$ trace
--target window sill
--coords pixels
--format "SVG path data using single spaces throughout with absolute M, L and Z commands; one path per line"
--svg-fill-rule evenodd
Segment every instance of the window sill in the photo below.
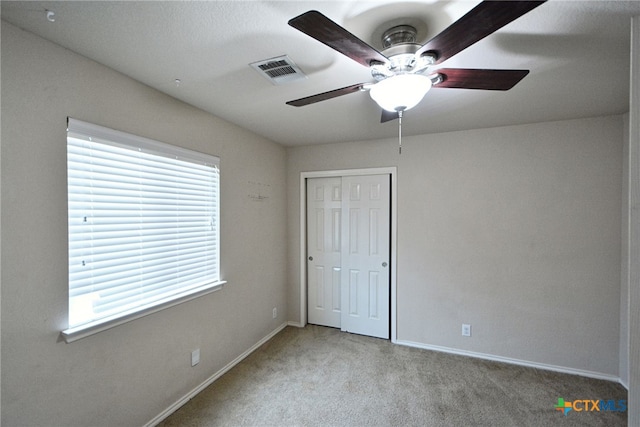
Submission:
M 134 311 L 127 312 L 120 315 L 103 319 L 79 326 L 61 331 L 61 336 L 66 343 L 70 343 L 112 328 L 131 321 L 165 309 L 183 303 L 219 290 L 226 284 L 226 281 L 221 281 L 210 285 L 207 287 L 176 295 L 170 299 L 158 301 L 152 305 L 139 308 Z

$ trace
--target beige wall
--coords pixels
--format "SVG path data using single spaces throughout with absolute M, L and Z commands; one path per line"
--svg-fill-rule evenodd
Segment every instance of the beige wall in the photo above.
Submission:
M 397 141 L 393 140 L 288 148 L 289 280 L 289 319 L 299 321 L 299 175 L 304 171 L 390 166 L 398 166 L 398 219 L 397 336 L 399 342 L 453 349 L 573 369 L 613 378 L 618 377 L 619 351 L 623 117 L 614 116 L 403 138 L 403 155 L 397 155 Z M 472 323 L 472 338 L 461 337 L 461 323 Z M 405 127 L 418 118 L 406 114 Z
M 286 321 L 286 255 L 285 148 L 162 94 L 113 71 L 3 22 L 1 39 L 2 71 L 2 259 L 2 425 L 85 426 L 144 425 Z M 221 157 L 222 249 L 222 273 L 228 284 L 222 290 L 70 344 L 59 341 L 59 332 L 67 326 L 66 145 L 65 123 L 68 116 Z M 270 185 L 269 199 L 259 203 L 249 199 L 250 181 Z M 201 348 L 201 363 L 195 367 L 190 367 L 190 351 Z M 278 307 L 279 318 L 272 320 L 272 307 Z

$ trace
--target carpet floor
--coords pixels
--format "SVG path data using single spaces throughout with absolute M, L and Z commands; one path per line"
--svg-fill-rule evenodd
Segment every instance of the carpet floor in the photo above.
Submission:
M 569 411 L 566 415 L 555 409 L 559 397 L 567 401 L 582 400 L 627 400 L 627 391 L 618 383 L 390 344 L 390 341 L 345 333 L 335 329 L 309 325 L 304 328 L 287 327 L 160 424 L 164 427 L 183 426 L 627 426 L 626 412 L 602 411 Z

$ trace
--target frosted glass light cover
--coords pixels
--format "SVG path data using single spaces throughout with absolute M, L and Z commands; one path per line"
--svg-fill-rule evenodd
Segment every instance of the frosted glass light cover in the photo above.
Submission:
M 416 106 L 430 89 L 432 85 L 431 81 L 427 76 L 415 74 L 402 74 L 387 78 L 375 84 L 370 90 L 370 96 L 380 107 L 388 111 L 393 112 L 401 110 L 408 110 Z

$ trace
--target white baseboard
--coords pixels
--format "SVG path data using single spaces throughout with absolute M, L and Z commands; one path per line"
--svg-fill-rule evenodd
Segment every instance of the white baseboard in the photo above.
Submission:
M 423 349 L 465 356 L 500 362 L 529 367 L 551 371 L 610 381 L 617 382 L 625 386 L 618 376 L 591 371 L 577 369 L 516 359 L 488 354 L 469 351 L 439 346 L 425 344 L 402 340 L 397 340 L 395 344 Z
M 262 345 L 268 341 L 285 328 L 288 324 L 286 321 L 274 330 L 225 366 L 202 383 L 176 402 L 170 406 L 146 424 L 144 427 L 151 427 L 155 426 L 172 414 L 203 390 L 239 363 Z
M 303 328 L 306 326 L 299 322 L 289 321 L 288 320 L 287 325 L 290 326 L 301 328 Z
M 618 382 L 628 391 L 629 391 L 629 387 L 627 381 L 626 381 L 621 378 L 620 378 Z

